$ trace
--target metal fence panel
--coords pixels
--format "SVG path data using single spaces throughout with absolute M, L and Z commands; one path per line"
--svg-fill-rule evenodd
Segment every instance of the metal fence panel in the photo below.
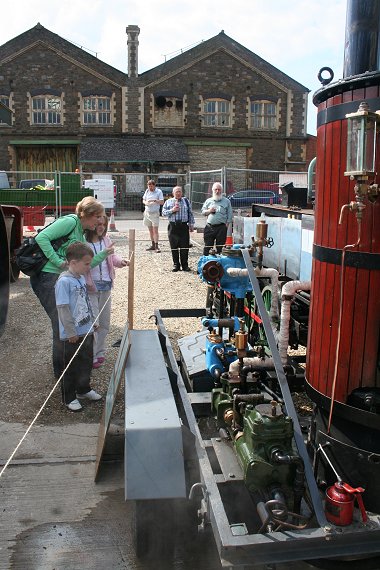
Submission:
M 183 187 L 186 193 L 187 183 L 186 174 L 179 174 L 163 172 L 154 174 L 140 173 L 120 173 L 100 172 L 94 173 L 30 171 L 10 171 L 1 173 L 0 181 L 4 187 L 0 189 L 0 203 L 19 206 L 25 209 L 25 213 L 35 216 L 40 213 L 58 216 L 75 211 L 76 204 L 85 196 L 92 195 L 97 192 L 101 195 L 99 188 L 91 188 L 91 182 L 86 189 L 84 181 L 97 180 L 99 185 L 102 180 L 112 180 L 113 184 L 109 185 L 105 184 L 110 189 L 112 202 L 107 199 L 106 205 L 106 212 L 113 208 L 116 214 L 133 210 L 142 210 L 141 198 L 147 186 L 148 179 L 153 178 L 161 189 L 166 197 L 170 195 L 174 186 L 179 185 Z
M 228 196 L 234 195 L 238 192 L 251 192 L 248 197 L 245 204 L 243 198 L 240 206 L 239 200 L 245 196 L 244 193 L 232 200 L 233 208 L 250 207 L 253 199 L 255 203 L 279 203 L 281 200 L 281 186 L 292 181 L 295 188 L 307 188 L 307 172 L 299 172 L 260 170 L 229 168 L 224 167 L 219 170 L 203 171 L 190 172 L 189 195 L 194 210 L 200 210 L 206 198 L 211 196 L 212 183 L 219 182 L 223 185 L 224 193 Z M 271 201 L 269 193 L 273 191 L 274 195 Z
M 189 183 L 189 197 L 194 211 L 199 211 L 207 198 L 211 196 L 212 191 L 211 190 L 214 182 L 220 182 L 224 186 L 223 181 L 223 173 L 222 168 L 218 170 L 202 171 L 194 171 L 190 172 Z
M 77 173 L 51 172 L 29 172 L 14 171 L 5 173 L 8 178 L 9 188 L 0 189 L 0 203 L 19 206 L 23 209 L 24 217 L 32 216 L 34 221 L 38 225 L 44 225 L 35 221 L 42 220 L 46 214 L 51 215 L 58 216 L 75 211 L 76 204 L 87 195 L 92 195 L 92 191 L 82 187 L 81 179 L 81 175 Z

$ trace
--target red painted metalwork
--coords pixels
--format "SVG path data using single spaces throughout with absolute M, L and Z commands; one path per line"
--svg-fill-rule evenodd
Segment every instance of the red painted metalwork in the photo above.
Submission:
M 376 386 L 379 344 L 380 304 L 380 270 L 345 266 L 343 273 L 343 299 L 340 344 L 335 395 L 335 400 L 346 404 L 347 398 L 354 388 Z M 344 117 L 324 122 L 318 127 L 317 138 L 316 199 L 314 245 L 341 251 L 348 244 L 355 244 L 358 236 L 358 226 L 355 214 L 345 209 L 341 225 L 338 223 L 342 207 L 355 199 L 354 188 L 355 182 L 344 176 L 346 160 L 347 122 Z M 312 283 L 306 377 L 312 388 L 331 398 L 338 339 L 341 277 L 341 265 L 322 261 L 313 256 Z M 363 215 L 360 245 L 353 250 L 365 253 L 380 253 L 380 197 L 374 204 L 365 199 L 366 206 Z M 360 102 L 380 97 L 379 85 L 356 88 L 351 85 L 340 93 L 336 89 L 330 98 L 326 97 L 318 106 L 318 113 L 351 101 Z M 380 173 L 380 142 L 378 141 L 378 154 L 375 169 Z M 374 181 L 380 184 L 380 179 Z

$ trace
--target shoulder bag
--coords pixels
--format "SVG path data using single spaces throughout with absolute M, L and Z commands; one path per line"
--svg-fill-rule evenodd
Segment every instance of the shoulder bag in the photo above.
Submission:
M 37 242 L 34 236 L 24 238 L 22 245 L 16 251 L 16 263 L 23 273 L 29 276 L 38 274 L 41 271 L 48 261 L 48 259 L 43 252 Z M 69 233 L 61 237 L 51 241 L 52 248 L 56 251 L 67 241 L 74 228 Z M 38 233 L 53 224 L 57 220 L 55 220 L 37 232 Z

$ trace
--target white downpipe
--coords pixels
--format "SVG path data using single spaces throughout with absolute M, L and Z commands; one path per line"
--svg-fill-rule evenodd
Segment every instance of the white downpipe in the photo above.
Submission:
M 272 291 L 271 300 L 271 306 L 269 315 L 272 320 L 278 319 L 279 315 L 278 310 L 278 279 L 279 275 L 278 271 L 273 268 L 262 268 L 260 269 L 256 267 L 254 270 L 258 277 L 269 277 L 271 280 L 271 287 Z M 227 269 L 227 274 L 233 277 L 248 277 L 248 268 L 235 268 L 231 267 Z
M 309 291 L 311 288 L 311 281 L 291 281 L 284 284 L 281 292 L 282 296 L 281 308 L 280 327 L 277 342 L 282 364 L 286 366 L 287 360 L 287 352 L 289 340 L 290 305 L 291 307 L 292 298 L 287 299 L 286 297 L 293 297 L 296 292 L 300 290 L 305 291 Z

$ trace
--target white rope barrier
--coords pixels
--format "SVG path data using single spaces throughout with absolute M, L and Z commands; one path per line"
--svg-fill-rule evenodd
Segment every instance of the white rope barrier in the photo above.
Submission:
M 53 387 L 40 408 L 13 451 L 4 465 L 0 472 L 0 479 L 17 452 L 23 442 L 38 418 L 42 412 L 47 403 L 59 384 L 65 373 L 70 366 L 81 347 L 88 336 L 91 332 L 89 330 L 83 338 L 77 349 L 59 378 L 57 380 Z M 111 299 L 111 295 L 105 303 L 95 319 L 93 324 L 96 323 L 107 304 Z
M 0 479 L 12 460 L 33 426 L 42 412 L 59 384 L 65 373 L 72 363 L 88 335 L 93 333 L 87 332 L 68 364 L 56 382 L 40 408 L 11 454 L 4 465 L 0 472 Z M 97 322 L 102 312 L 105 308 L 107 304 L 111 300 L 111 296 L 110 296 L 96 317 L 93 324 Z M 160 273 L 164 273 L 158 262 L 159 258 L 153 257 L 158 270 Z M 195 246 L 203 249 L 204 245 L 200 244 L 197 241 L 189 239 Z M 177 251 L 183 249 L 188 249 L 190 254 L 191 247 L 187 248 L 173 248 L 173 251 Z M 172 252 L 172 248 L 168 248 L 168 252 Z M 145 242 L 149 240 L 141 240 Z M 199 257 L 198 253 L 195 257 Z M 148 252 L 146 255 L 150 255 Z

